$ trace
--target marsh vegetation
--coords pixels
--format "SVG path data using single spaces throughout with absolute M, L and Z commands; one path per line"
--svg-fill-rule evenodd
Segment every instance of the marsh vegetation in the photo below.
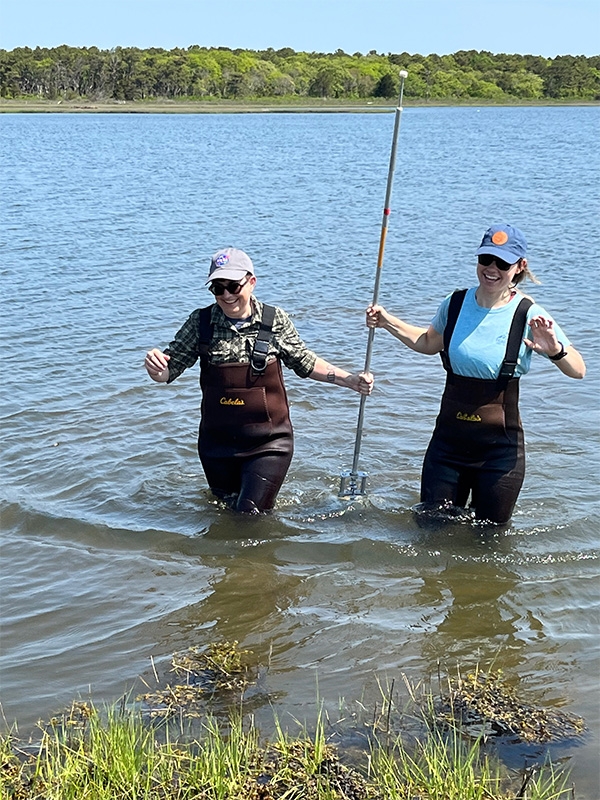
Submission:
M 333 719 L 320 702 L 312 726 L 291 718 L 286 725 L 274 711 L 272 729 L 267 737 L 257 727 L 253 713 L 245 708 L 245 692 L 256 684 L 258 668 L 248 651 L 240 650 L 235 642 L 224 642 L 202 650 L 195 648 L 173 655 L 170 673 L 149 691 L 101 710 L 88 702 L 74 702 L 68 710 L 39 727 L 39 735 L 23 742 L 14 731 L 0 738 L 0 787 L 3 800 L 201 800 L 494 800 L 571 800 L 576 796 L 567 773 L 547 758 L 516 771 L 505 768 L 494 751 L 493 736 L 509 733 L 515 740 L 542 741 L 549 735 L 543 710 L 521 703 L 498 675 L 490 677 L 483 674 L 443 679 L 447 689 L 439 696 L 405 681 L 407 703 L 399 708 L 393 684 L 382 688 L 381 703 L 373 709 L 340 709 L 340 719 Z M 551 739 L 580 735 L 584 729 L 582 720 L 553 713 Z M 546 727 L 535 733 L 535 723 L 541 719 Z

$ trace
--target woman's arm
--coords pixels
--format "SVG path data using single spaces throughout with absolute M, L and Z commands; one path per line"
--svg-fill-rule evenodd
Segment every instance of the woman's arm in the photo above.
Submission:
M 158 348 L 154 348 L 147 352 L 144 363 L 146 370 L 153 381 L 160 383 L 166 383 L 175 380 L 182 372 L 196 363 L 199 352 L 199 343 L 200 317 L 201 309 L 196 309 L 188 318 L 176 334 L 174 339 L 169 345 L 164 352 Z
M 362 394 L 369 395 L 372 390 L 374 382 L 373 377 L 370 373 L 353 374 L 332 365 L 321 358 L 317 356 L 312 372 L 307 376 L 314 380 L 344 386 Z
M 571 345 L 570 345 L 565 348 L 567 355 L 559 360 L 554 362 L 561 372 L 569 377 L 577 379 L 582 379 L 586 373 L 586 368 L 585 363 L 580 353 Z
M 443 348 L 443 336 L 434 329 L 431 325 L 427 328 L 411 325 L 390 314 L 380 305 L 367 307 L 366 320 L 368 328 L 383 328 L 401 341 L 412 350 L 424 354 L 433 355 L 439 353 Z

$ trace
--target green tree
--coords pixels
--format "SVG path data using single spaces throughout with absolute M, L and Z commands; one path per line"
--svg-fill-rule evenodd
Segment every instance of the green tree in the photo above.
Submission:
M 433 75 L 430 85 L 429 91 L 432 98 L 442 99 L 447 98 L 460 98 L 466 95 L 467 91 L 459 72 L 452 71 L 438 70 Z
M 550 97 L 563 99 L 567 98 L 600 99 L 600 72 L 589 65 L 584 57 L 559 56 L 548 64 L 544 74 L 545 95 Z
M 308 91 L 309 95 L 325 98 L 336 98 L 344 95 L 344 82 L 348 77 L 346 70 L 334 64 L 325 64 L 318 69 L 315 76 L 311 82 Z
M 394 97 L 398 94 L 399 90 L 398 84 L 395 78 L 389 73 L 385 73 L 378 81 L 373 91 L 373 96 L 378 97 L 389 98 Z
M 405 89 L 406 97 L 427 99 L 480 98 L 499 100 L 510 98 L 542 98 L 600 100 L 600 56 L 560 56 L 550 59 L 532 55 L 494 54 L 488 51 L 462 50 L 450 55 L 395 53 L 381 54 L 374 50 L 349 55 L 341 49 L 329 54 L 304 52 L 286 48 L 255 51 L 225 47 L 209 48 L 193 45 L 186 49 L 139 48 L 76 48 L 63 45 L 55 48 L 16 48 L 12 51 L 0 50 L 0 96 L 79 97 L 110 98 L 132 100 L 150 97 L 253 97 L 294 95 L 336 98 L 394 97 L 398 89 L 398 67 L 409 70 Z
M 544 82 L 542 78 L 534 73 L 520 68 L 519 70 L 509 73 L 502 77 L 498 82 L 502 89 L 512 96 L 525 99 L 530 98 L 537 99 L 543 97 L 544 87 Z
M 288 95 L 294 95 L 296 92 L 296 86 L 294 81 L 291 76 L 283 72 L 276 70 L 270 75 L 267 88 L 268 90 L 268 94 L 278 97 Z

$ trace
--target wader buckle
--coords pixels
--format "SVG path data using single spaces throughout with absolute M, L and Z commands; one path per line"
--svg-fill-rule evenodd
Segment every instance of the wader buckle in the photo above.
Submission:
M 264 304 L 263 309 L 263 316 L 259 332 L 254 344 L 250 357 L 250 365 L 254 374 L 261 374 L 266 370 L 267 364 L 267 359 L 273 323 L 275 315 L 275 307 Z
M 509 361 L 505 360 L 502 364 L 500 369 L 498 378 L 501 380 L 506 380 L 511 379 L 514 375 L 516 369 L 517 363 L 516 361 Z
M 253 373 L 260 374 L 265 371 L 267 364 L 267 358 L 269 346 L 269 342 L 261 339 L 257 339 L 254 344 L 254 347 L 250 358 L 250 362 Z

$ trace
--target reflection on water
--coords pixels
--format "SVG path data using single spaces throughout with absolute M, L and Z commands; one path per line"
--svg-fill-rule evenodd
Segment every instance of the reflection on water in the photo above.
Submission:
M 255 652 L 264 659 L 272 632 L 281 626 L 287 609 L 301 596 L 300 586 L 303 578 L 281 572 L 276 563 L 253 561 L 242 554 L 219 560 L 220 567 L 207 584 L 208 595 L 196 603 L 187 606 L 169 619 L 169 626 L 177 628 L 177 636 L 170 635 L 168 646 L 177 649 L 179 639 L 183 647 L 196 638 L 201 641 L 242 641 L 250 639 L 254 641 L 267 643 L 267 647 Z
M 505 597 L 513 592 L 518 583 L 518 577 L 505 567 L 480 561 L 470 562 L 459 561 L 450 563 L 438 572 L 423 574 L 423 583 L 414 600 L 424 606 L 436 619 L 423 647 L 423 655 L 430 665 L 431 673 L 443 653 L 443 661 L 449 666 L 457 663 L 469 669 L 479 663 L 492 665 L 497 657 L 505 670 L 513 669 L 521 663 L 525 641 L 517 636 L 520 631 L 516 620 L 503 601 Z
M 202 282 L 208 258 L 218 247 L 231 243 L 250 251 L 259 274 L 257 297 L 288 309 L 308 346 L 350 370 L 362 367 L 366 342 L 363 311 L 371 296 L 393 115 L 5 115 L 0 151 L 3 207 L 3 351 L 9 385 L 1 409 L 2 479 L 2 707 L 8 724 L 18 718 L 23 731 L 90 689 L 98 700 L 116 698 L 150 670 L 150 656 L 161 670 L 174 652 L 219 639 L 236 639 L 269 667 L 266 682 L 281 711 L 308 717 L 317 697 L 380 700 L 379 681 L 405 674 L 415 681 L 444 669 L 495 664 L 526 692 L 586 717 L 591 738 L 565 754 L 573 757 L 578 797 L 596 800 L 599 717 L 597 705 L 598 645 L 598 402 L 597 293 L 590 233 L 596 229 L 595 173 L 598 108 L 405 109 L 381 295 L 383 305 L 425 325 L 443 296 L 474 281 L 473 245 L 492 221 L 507 218 L 529 235 L 532 269 L 544 282 L 531 293 L 556 316 L 588 362 L 588 376 L 581 382 L 562 380 L 553 366 L 539 359 L 523 382 L 521 404 L 529 456 L 527 477 L 510 527 L 492 532 L 466 524 L 422 529 L 410 509 L 417 503 L 421 462 L 435 420 L 444 377 L 440 363 L 417 356 L 389 338 L 375 336 L 372 360 L 378 383 L 366 409 L 361 468 L 369 473 L 368 496 L 348 504 L 337 498 L 340 472 L 350 466 L 359 403 L 349 393 L 286 374 L 296 439 L 295 457 L 273 515 L 242 521 L 212 502 L 195 453 L 199 395 L 195 371 L 168 388 L 151 385 L 141 365 L 147 347 L 166 342 L 192 309 L 210 301 Z

